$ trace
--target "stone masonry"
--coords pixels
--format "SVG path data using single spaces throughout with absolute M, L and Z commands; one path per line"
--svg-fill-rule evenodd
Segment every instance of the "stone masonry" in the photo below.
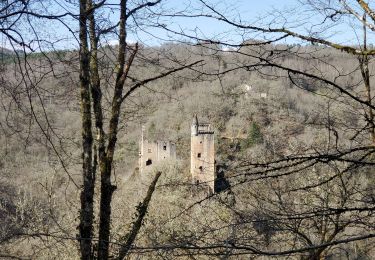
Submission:
M 140 174 L 147 168 L 156 163 L 166 159 L 176 159 L 176 148 L 175 144 L 169 141 L 161 141 L 163 140 L 152 141 L 145 139 L 144 134 L 144 129 L 142 126 L 142 131 L 140 143 L 139 160 L 139 168 Z
M 213 193 L 215 190 L 215 162 L 214 139 L 214 133 L 211 129 L 210 124 L 204 123 L 199 123 L 198 120 L 197 115 L 195 115 L 191 127 L 191 170 L 192 180 L 194 184 L 203 184 L 209 187 L 210 192 Z

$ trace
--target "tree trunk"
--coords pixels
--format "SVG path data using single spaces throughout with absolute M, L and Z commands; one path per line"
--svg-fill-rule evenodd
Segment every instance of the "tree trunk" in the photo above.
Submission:
M 124 259 L 133 244 L 140 229 L 143 223 L 144 217 L 145 217 L 148 210 L 148 207 L 156 187 L 156 184 L 161 175 L 161 172 L 157 172 L 151 184 L 150 185 L 145 198 L 142 203 L 141 202 L 137 208 L 138 213 L 136 221 L 133 224 L 131 231 L 124 237 L 125 243 L 121 246 L 117 260 L 121 260 Z
M 375 130 L 374 113 L 372 107 L 371 109 L 372 101 L 371 86 L 370 82 L 369 63 L 369 59 L 368 55 L 364 54 L 359 60 L 360 64 L 360 67 L 362 78 L 364 82 L 366 93 L 366 102 L 367 100 L 369 106 L 368 108 L 367 115 L 367 119 L 370 130 L 370 133 L 372 144 L 375 145 Z M 365 52 L 366 53 L 367 49 L 367 33 L 366 26 L 364 23 L 363 28 L 363 38 L 364 36 L 363 48 Z M 363 21 L 366 22 L 366 15 L 363 16 Z
M 82 151 L 83 169 L 83 186 L 80 198 L 81 202 L 79 231 L 79 235 L 81 259 L 92 259 L 92 243 L 93 221 L 93 206 L 94 184 L 94 178 L 92 160 L 93 137 L 92 134 L 91 109 L 89 64 L 89 56 L 87 38 L 87 26 L 86 28 L 87 17 L 86 12 L 87 8 L 87 4 L 86 0 L 80 0 L 79 32 L 80 46 L 80 76 L 81 106 L 82 128 L 82 145 L 83 153 Z
M 121 0 L 120 5 L 121 13 L 120 11 L 119 50 L 117 61 L 118 65 L 118 73 L 117 73 L 113 99 L 112 100 L 111 118 L 109 124 L 108 144 L 105 158 L 100 162 L 101 182 L 100 211 L 99 235 L 98 258 L 100 260 L 107 260 L 109 255 L 109 243 L 111 216 L 111 202 L 113 193 L 117 187 L 111 184 L 111 172 L 115 148 L 117 140 L 117 136 L 118 124 L 120 115 L 121 101 L 125 78 L 125 70 L 124 72 L 125 65 L 126 43 L 126 10 L 127 0 Z

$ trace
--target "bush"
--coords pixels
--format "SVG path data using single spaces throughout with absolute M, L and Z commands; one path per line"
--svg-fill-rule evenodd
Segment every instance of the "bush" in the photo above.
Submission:
M 259 125 L 257 123 L 253 122 L 250 127 L 248 131 L 248 135 L 244 143 L 244 148 L 248 148 L 254 145 L 259 144 L 263 142 L 263 136 L 260 129 Z

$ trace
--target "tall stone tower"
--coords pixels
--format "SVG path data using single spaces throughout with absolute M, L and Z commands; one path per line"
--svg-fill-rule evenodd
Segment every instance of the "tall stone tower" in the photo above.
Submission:
M 211 129 L 210 124 L 206 123 L 199 123 L 198 120 L 197 115 L 195 115 L 191 127 L 191 171 L 192 179 L 194 184 L 202 184 L 207 185 L 212 193 L 215 191 L 215 162 L 214 139 L 214 133 Z

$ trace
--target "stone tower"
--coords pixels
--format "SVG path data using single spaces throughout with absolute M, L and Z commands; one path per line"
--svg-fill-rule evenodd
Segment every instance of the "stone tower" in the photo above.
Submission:
M 154 141 L 147 140 L 144 136 L 144 127 L 142 127 L 142 132 L 140 141 L 139 160 L 139 169 L 141 174 L 145 168 L 151 167 L 154 164 L 163 160 L 168 159 L 176 159 L 176 148 L 175 144 L 169 141 L 160 140 Z
M 212 193 L 215 191 L 214 183 L 215 181 L 215 163 L 214 140 L 214 133 L 215 132 L 211 131 L 210 124 L 204 123 L 199 123 L 198 120 L 197 115 L 195 115 L 191 126 L 191 171 L 192 179 L 194 184 L 203 184 L 207 185 Z

